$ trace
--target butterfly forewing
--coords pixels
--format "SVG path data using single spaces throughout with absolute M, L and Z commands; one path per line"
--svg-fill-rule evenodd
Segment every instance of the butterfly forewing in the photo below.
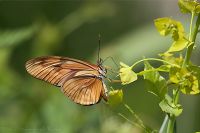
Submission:
M 84 105 L 89 105 L 97 103 L 101 98 L 102 97 L 106 100 L 107 100 L 106 91 L 107 91 L 105 86 L 101 78 L 100 79 L 99 67 L 96 65 L 91 64 L 86 62 L 74 59 L 65 57 L 53 56 L 47 56 L 45 57 L 40 57 L 27 61 L 26 65 L 26 69 L 28 73 L 29 73 L 34 77 L 48 82 L 54 85 L 58 86 L 62 88 L 62 92 L 75 102 Z

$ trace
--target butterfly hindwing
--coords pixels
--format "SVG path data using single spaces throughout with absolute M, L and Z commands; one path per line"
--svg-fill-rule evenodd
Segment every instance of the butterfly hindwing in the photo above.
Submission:
M 100 92 L 104 91 L 104 89 L 101 80 L 100 80 L 96 78 L 90 77 L 75 77 L 71 79 L 66 81 L 63 85 L 62 88 L 63 93 L 69 97 L 72 100 L 77 103 L 84 105 L 89 105 L 94 104 L 100 101 L 102 96 L 101 95 L 102 93 Z

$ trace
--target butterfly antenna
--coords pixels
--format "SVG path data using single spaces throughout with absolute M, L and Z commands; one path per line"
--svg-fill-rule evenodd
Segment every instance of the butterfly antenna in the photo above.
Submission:
M 98 38 L 99 36 L 98 43 L 99 41 L 98 52 L 98 65 L 100 62 L 100 47 L 101 39 L 101 35 L 99 33 L 99 35 Z

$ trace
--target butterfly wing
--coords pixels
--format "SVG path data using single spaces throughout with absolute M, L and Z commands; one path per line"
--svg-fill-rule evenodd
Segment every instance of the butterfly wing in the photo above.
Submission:
M 64 57 L 52 56 L 48 56 L 44 57 L 40 57 L 33 59 L 30 60 L 26 62 L 26 71 L 34 77 L 48 82 L 52 84 L 57 86 L 61 86 L 62 84 L 62 82 L 75 76 L 82 75 L 89 75 L 98 76 L 99 74 L 97 68 L 98 70 L 98 67 L 94 65 L 78 60 L 73 59 Z
M 104 88 L 103 83 L 100 79 L 91 77 L 75 77 L 68 80 L 63 84 L 62 89 L 63 93 L 69 97 L 70 99 L 79 104 L 86 105 L 91 105 L 97 103 L 101 100 L 101 99 L 103 96 L 106 101 L 108 99 L 104 97 L 107 95 L 104 93 L 106 88 Z
M 99 74 L 97 65 L 90 64 L 86 62 L 70 58 L 65 57 L 53 56 L 46 56 L 44 57 L 40 57 L 27 61 L 26 65 L 26 69 L 28 73 L 29 73 L 36 78 L 46 81 L 52 84 L 57 86 L 62 87 L 63 92 L 72 100 L 77 103 L 85 105 L 88 105 L 96 103 L 100 100 L 102 96 L 103 96 L 105 100 L 107 100 L 106 93 L 106 88 L 102 81 L 103 80 L 98 79 Z

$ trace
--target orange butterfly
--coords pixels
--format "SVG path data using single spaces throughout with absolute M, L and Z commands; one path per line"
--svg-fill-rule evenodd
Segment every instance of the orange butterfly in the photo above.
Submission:
M 25 66 L 28 73 L 32 75 L 34 77 L 48 82 L 56 86 L 61 87 L 62 92 L 67 96 L 73 101 L 76 103 L 83 105 L 92 105 L 99 102 L 101 100 L 102 96 L 103 98 L 106 102 L 108 98 L 107 93 L 107 89 L 105 85 L 103 80 L 106 76 L 106 74 L 107 70 L 102 66 L 102 60 L 100 59 L 98 60 L 97 65 L 92 64 L 79 60 L 65 57 L 53 56 L 43 56 L 45 57 L 40 57 L 32 59 L 28 61 L 27 61 Z

